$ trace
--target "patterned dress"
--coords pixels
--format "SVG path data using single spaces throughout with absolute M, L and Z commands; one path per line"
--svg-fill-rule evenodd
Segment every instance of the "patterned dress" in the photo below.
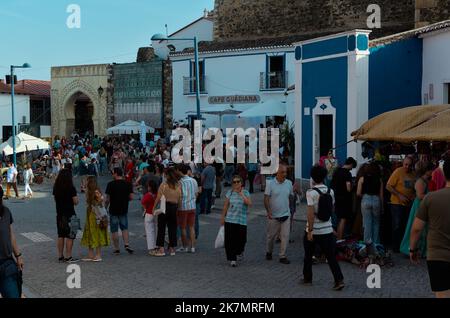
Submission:
M 97 219 L 93 207 L 88 205 L 87 209 L 87 213 L 86 222 L 81 243 L 82 246 L 93 249 L 100 247 L 107 247 L 110 245 L 110 241 L 108 229 L 101 229 L 97 223 Z

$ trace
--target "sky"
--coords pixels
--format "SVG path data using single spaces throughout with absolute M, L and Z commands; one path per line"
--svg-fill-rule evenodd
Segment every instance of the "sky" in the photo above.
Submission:
M 21 65 L 26 62 L 32 65 L 32 69 L 18 69 L 16 73 L 18 80 L 25 79 L 50 80 L 50 67 L 55 66 L 90 64 L 135 62 L 138 48 L 150 45 L 153 34 L 166 32 L 165 27 L 167 23 L 169 35 L 202 16 L 205 9 L 212 10 L 214 6 L 214 0 L 29 0 L 0 0 L 0 28 L 2 35 L 0 42 L 0 78 L 9 73 L 9 65 Z M 80 28 L 68 28 L 67 21 L 73 12 L 66 12 L 70 4 L 77 4 L 80 9 Z

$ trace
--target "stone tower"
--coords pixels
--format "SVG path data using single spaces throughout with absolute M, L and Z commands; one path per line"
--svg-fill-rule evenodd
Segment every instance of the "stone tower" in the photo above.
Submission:
M 431 23 L 442 21 L 450 18 L 450 0 L 335 0 L 215 0 L 215 28 L 214 32 L 216 41 L 239 40 L 246 40 L 297 35 L 307 35 L 316 36 L 340 32 L 358 28 L 367 29 L 367 19 L 371 13 L 367 13 L 368 6 L 373 3 L 378 4 L 381 9 L 381 29 L 373 29 L 372 38 L 388 35 L 408 30 Z

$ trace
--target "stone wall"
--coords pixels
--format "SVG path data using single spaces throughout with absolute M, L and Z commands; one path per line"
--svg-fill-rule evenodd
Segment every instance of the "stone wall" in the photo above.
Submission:
M 335 33 L 358 28 L 367 29 L 367 18 L 371 15 L 367 11 L 368 5 L 374 3 L 381 7 L 382 29 L 374 29 L 371 37 L 374 38 L 413 29 L 416 23 L 421 25 L 441 21 L 449 18 L 450 0 L 444 0 L 312 0 L 216 0 L 214 16 L 216 20 L 214 34 L 217 41 L 253 39 L 307 34 L 312 36 L 327 33 Z
M 450 19 L 450 0 L 416 0 L 416 8 L 415 15 L 416 27 L 421 27 L 426 25 L 444 20 Z

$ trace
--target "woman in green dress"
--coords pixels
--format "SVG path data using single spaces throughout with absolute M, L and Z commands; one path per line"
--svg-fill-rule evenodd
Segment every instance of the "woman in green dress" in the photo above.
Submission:
M 101 248 L 110 246 L 110 240 L 107 226 L 101 226 L 101 216 L 99 211 L 105 211 L 103 205 L 103 196 L 97 184 L 96 177 L 90 176 L 87 180 L 87 191 L 86 195 L 87 201 L 87 213 L 86 222 L 81 243 L 81 245 L 89 249 L 88 258 L 82 260 L 84 261 L 97 262 L 102 262 L 101 253 Z M 95 250 L 95 256 L 94 253 L 94 248 Z
M 416 173 L 419 178 L 415 184 L 416 198 L 412 206 L 407 226 L 405 232 L 403 240 L 401 244 L 400 249 L 401 253 L 408 256 L 410 255 L 410 235 L 412 227 L 421 203 L 423 199 L 428 192 L 428 184 L 431 178 L 434 167 L 430 162 L 419 161 L 416 165 L 415 169 Z M 427 228 L 422 233 L 418 245 L 419 250 L 422 258 L 426 257 L 427 242 L 426 244 Z

